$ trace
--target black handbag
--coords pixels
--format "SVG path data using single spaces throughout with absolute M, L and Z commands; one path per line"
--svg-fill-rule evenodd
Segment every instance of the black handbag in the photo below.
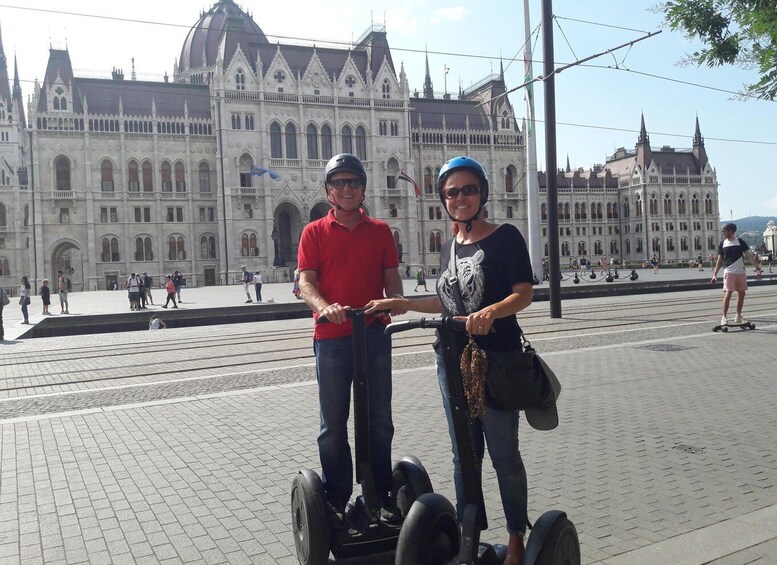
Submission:
M 488 361 L 485 386 L 486 404 L 491 408 L 499 410 L 545 410 L 554 406 L 558 392 L 554 390 L 547 374 L 550 370 L 540 358 L 524 335 L 520 335 L 524 351 L 518 350 L 501 352 L 495 351 L 485 351 Z M 451 247 L 451 254 L 448 267 L 448 281 L 458 312 L 462 315 L 466 315 L 456 270 L 456 241 L 454 236 Z M 558 382 L 553 374 L 553 382 Z
M 545 409 L 551 406 L 555 401 L 542 365 L 538 356 L 528 340 L 521 336 L 525 351 L 516 350 L 503 352 L 493 351 L 486 351 L 488 362 L 488 369 L 486 375 L 486 402 L 489 407 L 498 410 L 508 410 Z

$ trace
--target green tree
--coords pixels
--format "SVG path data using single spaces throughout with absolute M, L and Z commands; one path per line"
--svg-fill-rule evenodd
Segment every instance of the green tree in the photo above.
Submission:
M 758 67 L 760 77 L 758 81 L 745 87 L 748 95 L 773 101 L 777 95 L 777 0 L 671 0 L 659 4 L 658 10 L 663 13 L 666 22 L 672 30 L 683 32 L 690 39 L 698 39 L 704 44 L 703 48 L 687 56 L 686 61 L 711 67 L 727 64 L 733 64 L 748 68 Z

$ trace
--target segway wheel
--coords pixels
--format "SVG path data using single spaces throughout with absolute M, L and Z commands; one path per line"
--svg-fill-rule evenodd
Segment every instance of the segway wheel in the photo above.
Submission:
M 402 525 L 395 553 L 395 565 L 441 565 L 450 563 L 460 551 L 460 533 L 455 511 L 451 503 L 442 495 L 435 493 L 427 493 L 420 496 L 412 506 Z
M 579 541 L 576 529 L 573 523 L 569 520 L 564 512 L 555 510 L 544 513 L 536 522 L 527 542 L 524 565 L 580 565 L 581 559 Z
M 291 492 L 292 525 L 296 552 L 300 565 L 326 565 L 330 551 L 331 537 L 326 510 L 324 489 L 319 477 L 315 472 L 308 470 L 302 470 L 294 479 Z
M 406 517 L 416 499 L 424 494 L 433 492 L 433 488 L 427 472 L 421 463 L 419 459 L 413 456 L 406 456 L 397 462 L 394 467 L 392 476 L 393 480 L 392 495 L 395 499 L 397 505 Z
M 722 330 L 724 333 L 727 332 L 728 332 L 728 327 L 723 327 Z

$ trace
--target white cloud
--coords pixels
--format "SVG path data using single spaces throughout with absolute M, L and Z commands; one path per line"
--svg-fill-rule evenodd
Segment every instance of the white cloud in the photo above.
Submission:
M 405 8 L 398 7 L 385 10 L 385 18 L 388 31 L 391 35 L 408 34 L 413 34 L 417 32 L 418 28 L 418 20 L 412 16 L 411 11 Z
M 468 9 L 462 6 L 455 6 L 457 7 L 442 8 L 435 10 L 431 20 L 432 24 L 437 25 L 446 22 L 455 22 L 460 21 L 463 17 L 469 13 Z

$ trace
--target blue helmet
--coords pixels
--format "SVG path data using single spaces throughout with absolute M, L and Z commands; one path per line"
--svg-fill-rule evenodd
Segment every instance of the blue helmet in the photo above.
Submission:
M 488 177 L 485 168 L 476 160 L 470 157 L 464 156 L 460 156 L 451 159 L 444 164 L 440 170 L 437 181 L 438 194 L 444 205 L 445 200 L 442 194 L 442 187 L 447 176 L 459 169 L 466 169 L 475 175 L 478 179 L 481 192 L 480 206 L 483 207 L 488 200 L 489 192 L 489 188 Z

